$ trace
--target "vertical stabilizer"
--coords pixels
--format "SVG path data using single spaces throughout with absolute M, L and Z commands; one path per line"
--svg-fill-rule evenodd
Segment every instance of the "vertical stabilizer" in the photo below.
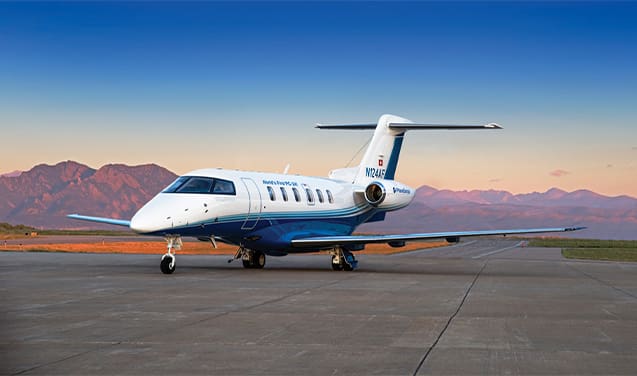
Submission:
M 380 117 L 376 126 L 373 137 L 360 163 L 354 182 L 356 184 L 365 185 L 374 180 L 382 179 L 393 180 L 395 175 L 401 148 L 405 132 L 403 129 L 393 129 L 389 127 L 389 123 L 396 123 L 409 124 L 414 122 L 409 120 L 395 115 L 385 114 Z

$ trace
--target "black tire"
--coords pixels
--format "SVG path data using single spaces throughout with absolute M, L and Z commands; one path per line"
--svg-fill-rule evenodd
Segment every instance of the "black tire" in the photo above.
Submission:
M 250 260 L 248 260 L 242 259 L 242 263 L 244 268 L 252 268 L 252 264 L 251 264 Z
M 348 271 L 352 271 L 355 269 L 351 267 L 348 263 L 344 263 L 343 266 L 343 270 Z
M 161 271 L 165 274 L 171 274 L 175 271 L 175 267 L 174 263 L 171 269 L 170 265 L 173 259 L 170 257 L 165 257 L 161 260 L 160 267 Z
M 262 269 L 265 265 L 266 261 L 266 257 L 265 254 L 259 251 L 255 251 L 253 257 L 253 267 L 258 269 Z

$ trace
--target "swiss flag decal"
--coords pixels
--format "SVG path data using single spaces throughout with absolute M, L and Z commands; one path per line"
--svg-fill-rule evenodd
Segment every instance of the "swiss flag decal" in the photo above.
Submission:
M 379 159 L 378 162 L 378 164 L 381 168 L 383 165 L 383 159 Z

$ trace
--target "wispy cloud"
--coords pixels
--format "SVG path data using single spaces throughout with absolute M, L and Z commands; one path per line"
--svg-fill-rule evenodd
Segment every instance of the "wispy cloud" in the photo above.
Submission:
M 558 169 L 551 171 L 549 174 L 554 177 L 561 177 L 570 174 L 570 172 L 565 170 L 559 169 Z
M 632 149 L 633 150 L 637 150 L 637 146 L 633 146 Z
M 497 183 L 502 181 L 502 179 L 498 178 L 492 178 L 494 179 L 490 179 L 489 182 L 492 183 Z
M 611 164 L 607 164 L 606 166 L 607 168 L 611 168 L 614 166 Z

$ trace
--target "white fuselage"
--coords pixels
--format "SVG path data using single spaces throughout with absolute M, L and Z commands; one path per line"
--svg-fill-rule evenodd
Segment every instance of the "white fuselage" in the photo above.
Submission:
M 213 237 L 232 244 L 248 244 L 254 249 L 289 251 L 289 241 L 297 237 L 337 235 L 349 235 L 359 225 L 369 220 L 376 214 L 405 207 L 413 200 L 414 190 L 394 181 L 377 180 L 377 183 L 387 187 L 387 205 L 372 205 L 365 198 L 364 187 L 343 181 L 314 177 L 217 169 L 203 169 L 193 171 L 181 177 L 164 191 L 160 193 L 140 209 L 131 220 L 130 228 L 139 234 L 162 235 L 168 234 L 209 238 Z

